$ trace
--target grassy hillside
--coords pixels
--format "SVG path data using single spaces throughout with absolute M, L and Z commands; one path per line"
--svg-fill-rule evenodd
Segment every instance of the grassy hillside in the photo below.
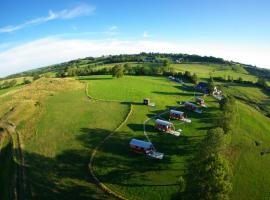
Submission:
M 91 181 L 88 169 L 89 160 L 91 149 L 104 137 L 119 124 L 127 112 L 127 106 L 114 103 L 90 102 L 86 97 L 83 90 L 68 92 L 62 92 L 49 99 L 46 103 L 45 111 L 37 122 L 36 131 L 32 133 L 31 139 L 25 141 L 25 160 L 27 167 L 26 171 L 27 181 L 34 198 L 43 199 L 61 198 L 82 199 L 88 198 L 95 199 L 106 198 L 103 194 Z
M 11 199 L 12 199 L 13 190 L 14 182 L 13 184 L 14 167 L 14 163 L 12 153 L 13 149 L 12 151 L 13 146 L 11 137 L 9 135 L 5 134 L 2 132 L 0 132 L 0 187 L 0 199 L 6 200 Z
M 89 91 L 91 95 L 97 98 L 122 100 L 124 102 L 132 102 L 135 104 L 133 113 L 124 127 L 102 146 L 101 152 L 98 153 L 96 160 L 96 168 L 99 178 L 109 187 L 121 193 L 125 196 L 132 199 L 171 199 L 178 193 L 178 181 L 179 177 L 185 175 L 187 169 L 186 166 L 188 160 L 196 150 L 196 146 L 203 137 L 208 129 L 212 126 L 211 121 L 205 118 L 213 117 L 217 112 L 217 102 L 211 98 L 207 98 L 207 104 L 211 107 L 205 110 L 205 114 L 195 114 L 187 111 L 188 116 L 193 120 L 192 125 L 188 124 L 181 124 L 175 120 L 176 129 L 183 128 L 183 135 L 178 138 L 158 132 L 153 128 L 153 121 L 150 121 L 146 126 L 149 137 L 158 150 L 165 153 L 165 159 L 161 161 L 154 160 L 130 152 L 128 145 L 130 139 L 135 138 L 146 140 L 143 131 L 143 123 L 147 118 L 159 113 L 173 106 L 179 107 L 178 101 L 194 100 L 193 93 L 181 89 L 179 84 L 170 81 L 166 78 L 160 77 L 126 77 L 119 79 L 113 79 L 108 76 L 95 76 L 87 78 L 90 84 Z M 157 106 L 153 109 L 140 104 L 144 97 L 150 97 Z M 168 119 L 166 114 L 161 117 Z M 184 112 L 184 109 L 180 107 Z
M 43 78 L 11 94 L 0 97 L 2 102 L 0 111 L 0 115 L 17 126 L 21 140 L 21 146 L 24 155 L 25 169 L 25 182 L 20 184 L 25 185 L 25 190 L 26 198 L 43 199 L 67 199 L 71 198 L 82 199 L 88 198 L 95 199 L 107 198 L 103 191 L 96 187 L 90 177 L 88 165 L 92 148 L 120 123 L 126 115 L 128 111 L 128 106 L 117 103 L 92 102 L 85 96 L 85 85 L 71 79 L 45 79 Z
M 222 89 L 226 92 L 242 100 L 260 110 L 263 110 L 266 114 L 270 114 L 270 93 L 267 91 L 256 86 L 250 85 L 244 85 L 232 83 L 228 83 L 230 84 L 225 84 L 225 87 Z
M 233 77 L 233 79 L 237 79 L 240 77 L 247 81 L 253 81 L 253 82 L 257 81 L 257 77 L 250 74 L 242 68 L 238 69 L 231 66 L 226 65 L 208 64 L 173 64 L 171 65 L 177 69 L 175 70 L 182 72 L 189 71 L 193 73 L 195 73 L 201 78 L 208 78 L 211 76 L 219 77 L 223 77 L 227 78 L 229 76 Z
M 265 150 L 270 148 L 270 119 L 264 116 L 259 112 L 249 106 L 239 102 L 238 111 L 239 114 L 238 119 L 238 127 L 233 135 L 232 134 L 231 146 L 229 150 L 229 158 L 232 164 L 233 168 L 234 177 L 233 178 L 233 191 L 230 198 L 235 199 L 265 199 L 269 198 L 270 178 L 270 174 L 268 168 L 270 164 L 270 154 L 260 155 L 261 151 Z M 259 146 L 255 145 L 255 141 L 260 141 L 263 143 Z
M 28 85 L 20 88 L 16 87 L 5 90 L 0 90 L 0 117 L 15 124 L 20 135 L 21 145 L 24 155 L 25 189 L 26 199 L 111 199 L 94 182 L 90 176 L 88 164 L 92 150 L 113 130 L 117 127 L 126 116 L 129 110 L 129 104 L 133 103 L 133 111 L 127 122 L 110 138 L 101 146 L 94 160 L 95 172 L 99 179 L 111 189 L 130 199 L 179 199 L 179 178 L 187 174 L 189 161 L 197 150 L 198 145 L 209 129 L 213 127 L 215 118 L 220 113 L 218 101 L 211 97 L 205 97 L 208 108 L 203 110 L 202 114 L 193 113 L 184 109 L 179 103 L 185 101 L 194 101 L 194 95 L 200 95 L 192 91 L 191 84 L 182 85 L 160 76 L 125 76 L 119 79 L 113 78 L 109 75 L 97 75 L 91 76 L 77 77 L 80 81 L 69 78 L 62 79 L 54 78 L 41 78 Z M 263 150 L 270 148 L 270 134 L 269 119 L 246 103 L 270 110 L 269 104 L 270 94 L 254 86 L 226 83 L 225 92 L 241 98 L 238 102 L 238 118 L 227 154 L 233 168 L 233 190 L 230 199 L 262 199 L 268 196 L 270 185 L 268 167 L 270 163 L 270 154 L 260 155 Z M 235 68 L 226 65 L 208 64 L 194 64 L 173 64 L 177 71 L 196 73 L 202 81 L 210 75 L 224 77 L 229 75 L 235 78 L 241 77 L 245 80 L 256 81 L 256 77 L 251 75 L 243 68 Z M 182 129 L 183 133 L 179 138 L 156 131 L 153 127 L 156 115 L 172 108 L 184 111 L 191 120 L 191 124 L 174 121 L 176 129 Z M 145 124 L 147 135 L 158 151 L 162 152 L 166 155 L 162 161 L 153 160 L 138 154 L 133 153 L 129 150 L 128 143 L 132 138 L 145 139 L 143 123 L 149 118 L 154 118 Z M 3 150 L 0 154 L 0 173 L 0 191 L 5 200 L 8 194 L 8 185 L 5 181 L 12 171 L 6 171 L 12 168 L 11 145 L 11 138 L 1 145 Z M 116 100 L 120 102 L 93 101 L 86 97 L 85 90 L 85 83 L 89 83 L 88 92 L 92 97 L 105 100 Z M 148 107 L 142 104 L 142 100 L 147 97 L 156 103 L 156 107 Z M 165 113 L 158 117 L 167 120 L 169 115 Z M 97 67 L 111 67 L 116 64 L 109 64 Z M 260 146 L 255 146 L 255 141 L 262 142 Z

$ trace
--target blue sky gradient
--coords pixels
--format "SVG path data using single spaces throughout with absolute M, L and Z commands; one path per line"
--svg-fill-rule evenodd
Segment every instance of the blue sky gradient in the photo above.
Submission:
M 0 76 L 29 69 L 85 56 L 97 56 L 105 54 L 132 53 L 144 51 L 191 53 L 202 55 L 210 55 L 255 65 L 261 67 L 270 68 L 270 62 L 266 56 L 270 57 L 270 1 L 264 0 L 157 0 L 86 0 L 82 1 L 66 0 L 50 0 L 44 1 L 26 0 L 22 1 L 16 0 L 0 0 L 0 62 Z M 58 52 L 61 51 L 59 58 L 42 56 L 39 54 L 46 54 L 51 48 Z M 66 47 L 73 49 L 65 53 L 60 49 Z M 17 61 L 12 60 L 12 56 L 18 57 Z

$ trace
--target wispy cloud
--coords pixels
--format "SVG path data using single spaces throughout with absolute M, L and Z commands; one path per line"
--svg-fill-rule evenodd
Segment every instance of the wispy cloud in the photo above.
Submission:
M 144 31 L 142 35 L 143 38 L 149 38 L 150 36 L 147 31 Z
M 142 40 L 126 40 L 106 39 L 98 40 L 76 39 L 65 39 L 57 37 L 52 37 L 48 38 L 45 38 L 16 46 L 16 47 L 0 51 L 0 76 L 2 76 L 17 72 L 67 61 L 73 59 L 91 56 L 97 56 L 115 54 L 149 52 L 178 53 L 183 53 L 196 54 L 204 56 L 214 56 L 221 57 L 228 60 L 232 60 L 249 64 L 253 64 L 262 67 L 266 67 L 270 68 L 270 62 L 268 58 L 270 54 L 270 46 L 264 45 L 250 44 L 246 45 L 222 43 L 212 43 L 172 42 L 161 41 L 141 39 Z
M 109 36 L 114 36 L 119 34 L 119 28 L 117 26 L 113 25 L 114 26 L 110 26 L 107 31 L 103 32 L 105 34 Z
M 95 7 L 87 4 L 81 4 L 77 6 L 70 9 L 66 9 L 58 11 L 49 10 L 49 11 L 47 16 L 37 18 L 29 20 L 21 24 L 17 25 L 11 25 L 0 28 L 0 33 L 10 33 L 27 27 L 42 24 L 52 20 L 61 19 L 65 20 L 83 16 L 86 16 L 94 13 L 95 9 Z

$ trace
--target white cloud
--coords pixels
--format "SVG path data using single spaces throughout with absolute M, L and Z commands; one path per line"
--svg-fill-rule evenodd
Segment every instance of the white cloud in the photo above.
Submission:
M 268 59 L 270 54 L 270 47 L 267 45 L 262 45 L 258 46 L 254 45 L 243 45 L 219 43 L 210 43 L 172 42 L 148 40 L 114 40 L 110 39 L 98 40 L 68 39 L 64 39 L 57 37 L 52 37 L 34 41 L 0 52 L 0 76 L 2 76 L 26 70 L 58 63 L 88 56 L 97 56 L 113 54 L 125 54 L 145 52 L 181 53 L 194 54 L 221 57 L 225 59 L 256 65 L 260 67 L 266 67 L 270 68 L 270 60 Z
M 142 35 L 143 38 L 149 38 L 150 36 L 147 31 L 144 31 Z
M 8 33 L 12 32 L 31 26 L 37 25 L 48 22 L 49 21 L 57 19 L 70 19 L 78 17 L 83 16 L 89 15 L 94 13 L 95 9 L 95 7 L 85 4 L 81 4 L 71 9 L 66 9 L 59 11 L 53 11 L 51 10 L 49 11 L 47 16 L 37 18 L 33 19 L 30 20 L 18 25 L 11 25 L 0 28 L 0 33 Z
M 119 34 L 119 28 L 117 26 L 113 25 L 114 26 L 109 27 L 107 31 L 103 32 L 105 34 L 109 36 L 114 36 Z

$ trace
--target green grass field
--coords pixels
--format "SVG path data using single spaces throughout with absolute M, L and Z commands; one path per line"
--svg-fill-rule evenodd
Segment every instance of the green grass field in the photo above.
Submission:
M 264 116 L 256 110 L 242 103 L 238 103 L 238 111 L 239 115 L 237 128 L 234 134 L 233 133 L 229 153 L 229 158 L 232 164 L 233 168 L 234 175 L 233 180 L 233 190 L 230 198 L 237 200 L 238 199 L 254 200 L 252 199 L 268 199 L 270 192 L 270 175 L 269 171 L 270 159 L 270 154 L 266 154 L 262 156 L 259 154 L 265 149 L 270 149 L 270 119 Z M 259 146 L 255 145 L 255 141 L 260 141 L 263 143 Z
M 247 81 L 253 81 L 253 82 L 257 81 L 257 78 L 255 76 L 251 75 L 243 69 L 239 70 L 241 71 L 236 71 L 232 70 L 230 66 L 224 66 L 213 64 L 197 64 L 193 63 L 195 64 L 172 64 L 176 69 L 177 71 L 182 72 L 189 71 L 192 73 L 196 73 L 199 77 L 200 78 L 204 79 L 205 78 L 209 78 L 210 76 L 227 78 L 229 76 L 233 77 L 233 79 L 237 79 L 240 77 Z
M 171 199 L 177 194 L 179 186 L 177 182 L 180 176 L 184 176 L 187 170 L 186 165 L 196 149 L 197 143 L 202 139 L 206 132 L 212 125 L 210 120 L 202 118 L 214 117 L 218 110 L 218 105 L 216 101 L 210 97 L 206 103 L 211 107 L 201 115 L 187 112 L 188 116 L 193 120 L 192 125 L 188 124 L 181 124 L 175 120 L 176 129 L 183 128 L 183 135 L 178 138 L 171 135 L 160 133 L 153 129 L 153 121 L 149 122 L 146 126 L 149 137 L 158 150 L 165 153 L 165 159 L 161 161 L 154 160 L 130 152 L 128 145 L 130 139 L 135 138 L 146 140 L 143 131 L 143 124 L 144 120 L 169 108 L 175 106 L 180 108 L 178 102 L 189 100 L 194 101 L 193 92 L 181 90 L 179 84 L 174 83 L 163 77 L 126 77 L 119 79 L 113 79 L 109 76 L 92 76 L 87 78 L 90 84 L 89 93 L 96 98 L 109 99 L 116 99 L 125 102 L 134 102 L 134 111 L 127 123 L 120 131 L 107 141 L 98 154 L 96 160 L 96 167 L 97 173 L 102 182 L 111 188 L 121 193 L 125 196 L 132 199 Z M 147 107 L 141 104 L 144 97 L 149 97 L 158 105 L 154 108 Z M 168 115 L 161 116 L 167 119 Z
M 244 85 L 231 83 L 227 86 L 223 88 L 224 91 L 236 97 L 238 97 L 244 100 L 248 103 L 250 103 L 254 106 L 257 107 L 259 106 L 265 113 L 270 114 L 270 93 L 256 86 L 248 85 Z
M 87 198 L 94 199 L 99 199 L 106 198 L 103 192 L 92 183 L 89 172 L 88 165 L 92 148 L 100 141 L 123 120 L 128 111 L 128 106 L 117 103 L 113 103 L 91 102 L 85 95 L 84 90 L 74 90 L 76 91 L 62 92 L 48 99 L 44 112 L 41 116 L 36 125 L 36 131 L 32 133 L 32 137 L 26 141 L 24 141 L 25 161 L 27 167 L 26 172 L 28 190 L 32 192 L 32 198 L 39 199 L 83 199 Z
M 14 90 L 18 89 L 24 86 L 21 85 L 19 85 L 9 88 L 4 89 L 0 89 L 0 95 L 2 95 Z
M 7 118 L 17 125 L 18 130 L 21 134 L 25 161 L 26 189 L 26 198 L 41 199 L 111 199 L 101 189 L 96 186 L 91 178 L 88 166 L 91 152 L 111 131 L 117 127 L 126 116 L 129 110 L 129 104 L 133 103 L 133 111 L 127 122 L 108 140 L 99 149 L 94 161 L 95 173 L 102 182 L 111 189 L 130 199 L 179 199 L 179 177 L 187 175 L 189 161 L 197 150 L 198 144 L 207 132 L 213 125 L 214 119 L 220 112 L 217 100 L 211 97 L 205 98 L 208 108 L 203 110 L 202 114 L 193 113 L 184 109 L 179 103 L 185 101 L 194 101 L 194 92 L 190 90 L 189 84 L 185 87 L 164 77 L 136 76 L 127 76 L 117 79 L 107 75 L 77 77 L 82 83 L 88 83 L 88 93 L 94 98 L 120 101 L 116 102 L 93 101 L 87 98 L 84 90 L 86 86 L 71 79 L 49 79 L 43 78 L 36 81 L 28 86 L 9 94 L 0 96 L 1 103 L 0 113 L 2 117 L 12 106 L 16 107 Z M 238 118 L 227 153 L 233 172 L 233 190 L 230 197 L 234 200 L 241 199 L 265 199 L 269 193 L 270 179 L 268 169 L 270 162 L 270 154 L 260 155 L 260 152 L 270 147 L 270 134 L 269 119 L 260 112 L 238 100 Z M 143 130 L 143 124 L 145 120 L 174 107 L 185 112 L 192 121 L 191 125 L 174 121 L 176 129 L 183 129 L 182 135 L 177 137 L 159 132 L 153 128 L 154 120 L 150 120 L 145 126 L 147 134 L 157 150 L 165 154 L 164 159 L 160 161 L 151 159 L 139 154 L 132 153 L 129 149 L 128 143 L 133 138 L 146 140 Z M 239 95 L 258 104 L 269 106 L 269 94 L 259 88 L 245 85 L 234 84 L 223 88 L 228 93 Z M 179 64 L 180 69 L 185 71 L 187 67 L 191 67 L 189 71 L 198 73 L 200 78 L 206 78 L 214 67 L 196 64 Z M 148 107 L 142 104 L 142 100 L 147 97 L 156 103 L 156 107 Z M 0 175 L 0 185 L 4 185 L 5 175 Z M 8 187 L 2 188 L 3 194 L 7 196 Z M 259 146 L 254 145 L 257 140 L 263 143 Z M 220 70 L 223 74 L 225 69 L 217 68 L 214 73 Z M 253 79 L 243 71 L 241 75 Z M 168 114 L 163 114 L 161 118 L 168 119 Z M 1 156 L 0 161 L 10 165 Z

